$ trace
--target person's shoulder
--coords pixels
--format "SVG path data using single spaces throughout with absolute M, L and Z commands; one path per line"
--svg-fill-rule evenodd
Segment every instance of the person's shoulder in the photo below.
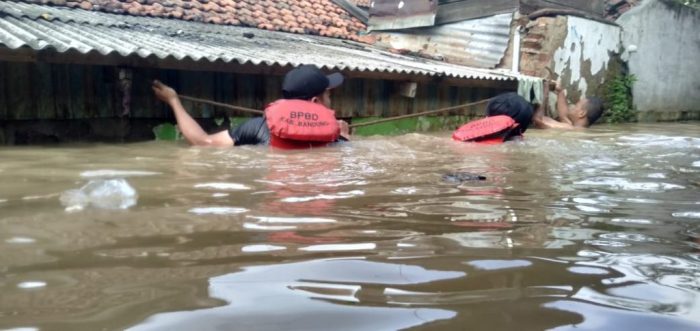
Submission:
M 542 122 L 543 128 L 548 129 L 576 129 L 573 125 L 555 120 L 553 118 L 547 117 L 543 117 Z

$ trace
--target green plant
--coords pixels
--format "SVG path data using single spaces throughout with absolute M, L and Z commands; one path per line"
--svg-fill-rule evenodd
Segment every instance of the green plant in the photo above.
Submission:
M 632 95 L 632 87 L 637 78 L 633 75 L 621 75 L 616 77 L 607 84 L 606 89 L 607 108 L 606 115 L 607 122 L 614 123 L 630 122 L 636 120 L 636 110 L 634 109 Z
M 177 126 L 171 123 L 163 123 L 153 128 L 153 132 L 156 140 L 173 141 L 182 139 L 182 136 Z

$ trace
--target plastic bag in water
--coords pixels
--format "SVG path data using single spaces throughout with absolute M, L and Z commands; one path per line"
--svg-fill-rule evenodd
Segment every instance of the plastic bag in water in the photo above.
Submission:
M 66 207 L 66 211 L 77 211 L 82 210 L 89 206 L 101 209 L 109 209 L 113 210 L 120 209 L 128 209 L 136 204 L 138 197 L 136 190 L 124 179 L 98 179 L 90 181 L 85 185 L 79 189 L 66 191 L 60 197 L 61 204 Z

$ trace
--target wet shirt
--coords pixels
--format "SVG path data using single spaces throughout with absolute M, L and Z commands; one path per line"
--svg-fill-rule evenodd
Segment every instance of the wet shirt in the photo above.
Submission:
M 230 129 L 229 133 L 234 141 L 234 146 L 247 145 L 269 145 L 270 141 L 270 132 L 264 117 L 256 117 L 245 122 L 234 129 Z
M 264 117 L 255 117 L 247 121 L 233 129 L 229 130 L 229 134 L 234 141 L 234 146 L 247 145 L 270 145 L 270 131 L 268 126 Z M 345 137 L 340 136 L 335 144 L 348 141 Z

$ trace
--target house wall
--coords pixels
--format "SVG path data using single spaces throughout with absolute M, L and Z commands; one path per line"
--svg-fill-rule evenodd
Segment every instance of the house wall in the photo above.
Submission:
M 132 80 L 128 114 L 124 114 L 124 94 L 119 81 L 120 68 L 112 66 L 18 62 L 0 62 L 0 143 L 11 144 L 74 141 L 127 141 L 153 139 L 152 127 L 164 122 L 175 122 L 167 106 L 155 99 L 149 83 L 155 78 L 171 86 L 181 94 L 256 109 L 263 109 L 265 105 L 281 97 L 282 75 L 247 74 L 142 68 L 131 68 Z M 502 86 L 481 87 L 477 86 L 452 84 L 446 81 L 422 81 L 418 83 L 415 98 L 400 96 L 401 80 L 354 78 L 349 74 L 344 84 L 333 92 L 332 105 L 340 118 L 353 119 L 396 116 L 457 105 L 488 98 L 507 89 L 512 90 L 512 83 L 501 82 Z M 226 128 L 237 118 L 249 114 L 183 101 L 184 106 L 209 130 Z M 473 117 L 483 115 L 483 105 L 447 115 L 465 114 Z
M 600 94 L 600 87 L 605 81 L 608 67 L 614 60 L 613 56 L 620 53 L 620 28 L 615 26 L 577 17 L 569 16 L 567 20 L 567 33 L 563 43 L 553 54 L 553 67 L 554 71 L 561 74 L 562 83 L 569 87 L 569 92 L 579 92 L 571 96 L 577 99 L 582 96 Z
M 574 101 L 585 95 L 594 95 L 603 96 L 603 85 L 609 75 L 608 69 L 615 66 L 617 62 L 617 56 L 620 52 L 620 28 L 616 26 L 573 16 L 557 16 L 555 17 L 542 17 L 530 22 L 522 43 L 521 62 L 521 71 L 526 74 L 560 80 L 569 93 L 570 99 Z M 550 75 L 548 68 L 554 73 Z
M 623 28 L 622 41 L 630 73 L 636 76 L 637 80 L 633 88 L 634 102 L 641 120 L 669 120 L 700 119 L 700 36 L 700 11 L 671 1 L 647 0 L 622 15 L 617 21 Z

